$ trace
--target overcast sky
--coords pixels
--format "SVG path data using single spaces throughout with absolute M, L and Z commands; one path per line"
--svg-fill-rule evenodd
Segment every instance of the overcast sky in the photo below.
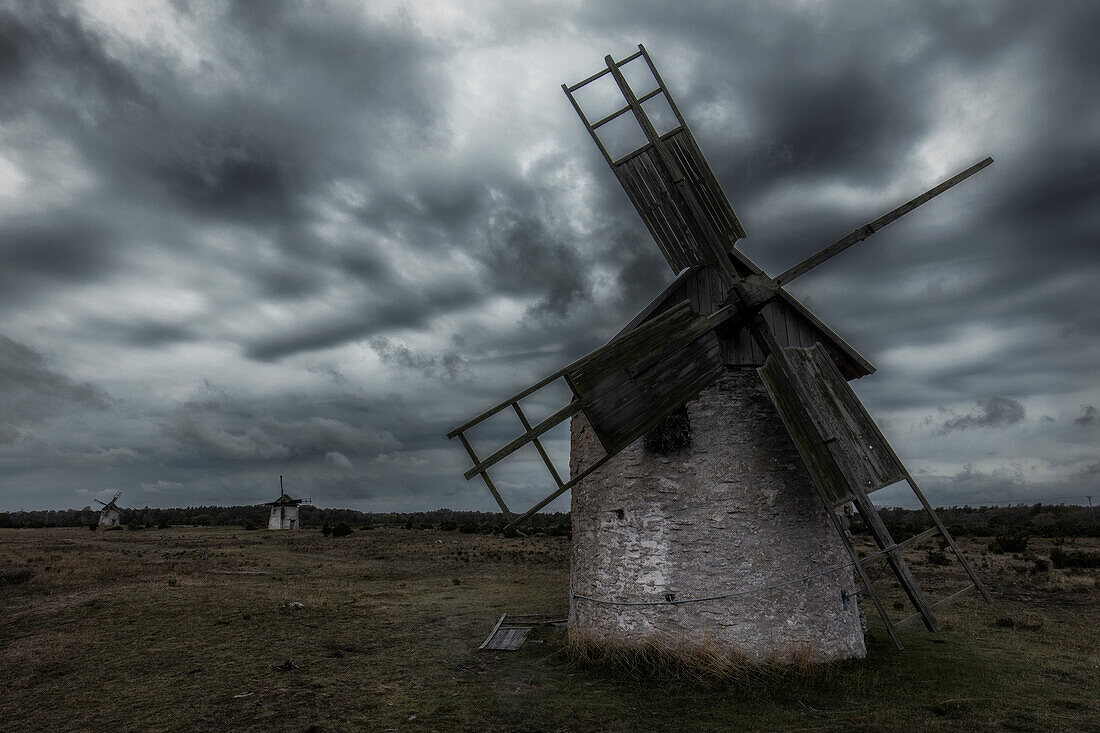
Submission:
M 646 44 L 749 234 L 740 248 L 772 274 L 989 154 L 994 165 L 789 288 L 879 369 L 853 385 L 934 503 L 1100 495 L 1100 4 L 1093 2 L 489 2 L 237 3 L 151 0 L 58 3 L 0 0 L 0 509 L 81 507 L 120 489 L 125 507 L 252 503 L 274 499 L 282 473 L 290 491 L 320 504 L 377 511 L 496 508 L 481 482 L 462 479 L 468 460 L 446 431 L 608 339 L 673 276 L 559 88 Z M 550 492 L 546 472 L 527 455 L 496 475 L 516 507 Z M 566 437 L 558 432 L 549 445 L 565 470 Z M 546 400 L 530 404 L 532 414 L 556 407 Z

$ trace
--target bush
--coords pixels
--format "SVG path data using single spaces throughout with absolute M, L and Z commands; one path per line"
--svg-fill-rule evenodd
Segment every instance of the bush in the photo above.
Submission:
M 345 522 L 341 522 L 331 529 L 331 535 L 334 537 L 344 537 L 353 534 L 355 530 L 352 529 L 349 524 Z
M 98 530 L 98 523 L 91 523 L 93 524 L 88 524 L 87 527 L 90 531 L 94 532 Z
M 943 549 L 930 549 L 927 553 L 927 560 L 930 565 L 939 566 L 944 566 L 949 564 L 949 561 Z
M 1003 553 L 1021 553 L 1026 551 L 1029 536 L 1021 531 L 1014 531 L 1012 532 L 1001 532 L 996 534 L 989 547 L 991 551 Z
M 4 567 L 0 569 L 0 586 L 5 585 L 14 585 L 24 583 L 30 580 L 35 574 L 33 569 L 29 567 Z
M 333 530 L 331 526 L 326 522 L 322 525 L 322 532 L 323 536 L 328 537 L 332 534 Z
M 1031 573 L 1042 573 L 1050 571 L 1050 563 L 1048 560 L 1041 558 L 1036 558 L 1034 561 L 1034 566 Z
M 1081 551 L 1067 552 L 1061 546 L 1056 546 L 1052 551 L 1050 557 L 1052 563 L 1055 568 L 1096 568 L 1100 567 L 1100 553 Z

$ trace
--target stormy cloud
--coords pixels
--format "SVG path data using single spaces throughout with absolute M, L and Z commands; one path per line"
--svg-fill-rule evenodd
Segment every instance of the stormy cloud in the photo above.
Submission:
M 1025 419 L 1025 408 L 1018 401 L 1002 396 L 995 396 L 985 399 L 978 399 L 977 404 L 977 411 L 954 417 L 944 422 L 940 430 L 945 433 L 960 430 L 995 427 L 1001 427 L 1017 423 Z
M 316 503 L 378 510 L 494 507 L 483 486 L 463 481 L 465 454 L 444 437 L 449 429 L 607 340 L 674 276 L 560 90 L 645 42 L 750 236 L 738 246 L 773 274 L 989 154 L 995 165 L 793 284 L 790 289 L 879 369 L 853 385 L 934 502 L 1082 495 L 1097 488 L 1100 320 L 1093 302 L 1099 270 L 1100 46 L 1094 40 L 1100 9 L 1085 1 L 881 4 L 842 0 L 808 4 L 615 2 L 570 4 L 241 3 L 224 0 L 42 3 L 18 0 L 0 8 L 0 508 L 76 506 L 120 488 L 127 503 L 166 505 L 270 500 L 279 476 Z M 497 483 L 522 505 L 549 488 L 537 457 L 502 468 Z M 546 446 L 564 466 L 567 436 L 552 433 Z M 538 396 L 529 412 L 547 414 L 554 401 Z

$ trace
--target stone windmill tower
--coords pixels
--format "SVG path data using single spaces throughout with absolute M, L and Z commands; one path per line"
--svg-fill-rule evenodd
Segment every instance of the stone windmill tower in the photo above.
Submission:
M 263 505 L 271 507 L 268 526 L 268 530 L 281 530 L 285 529 L 294 530 L 300 528 L 299 515 L 299 506 L 304 503 L 312 503 L 310 498 L 295 499 L 285 492 L 283 485 L 283 476 L 280 474 L 280 497 L 274 501 Z
M 121 491 L 118 491 L 110 501 L 105 503 L 97 499 L 94 501 L 103 505 L 99 515 L 98 526 L 103 527 L 112 527 L 120 525 L 121 511 L 117 505 L 117 501 L 121 495 Z
M 758 659 L 840 659 L 865 655 L 857 596 L 871 600 L 895 646 L 902 648 L 898 630 L 918 620 L 937 631 L 936 610 L 976 592 L 989 601 L 988 593 L 917 485 L 846 382 L 870 374 L 874 368 L 782 287 L 990 164 L 988 158 L 845 237 L 772 279 L 733 246 L 745 233 L 645 48 L 618 62 L 606 56 L 606 69 L 563 89 L 677 277 L 609 343 L 453 430 L 474 463 L 465 478 L 481 475 L 513 528 L 572 488 L 571 635 L 601 643 L 630 644 L 651 641 L 682 648 L 726 649 Z M 493 464 L 532 443 L 557 486 L 549 496 L 518 517 L 510 511 L 488 473 Z M 938 534 L 953 551 L 972 584 L 935 604 L 926 599 L 899 550 Z M 869 497 L 873 491 L 906 481 L 928 514 L 930 529 L 899 542 L 890 535 Z M 466 435 L 495 414 L 511 409 L 523 433 L 482 460 Z M 884 564 L 905 593 L 915 612 L 897 621 L 891 620 L 867 570 Z M 532 426 L 520 401 L 557 382 L 565 382 L 573 396 L 569 404 Z M 571 419 L 570 475 L 564 481 L 540 441 L 540 435 Z M 871 533 L 880 551 L 860 558 L 849 539 L 845 508 L 853 506 Z M 592 123 L 581 98 L 592 84 L 610 84 L 620 103 Z M 627 78 L 644 80 L 638 94 Z

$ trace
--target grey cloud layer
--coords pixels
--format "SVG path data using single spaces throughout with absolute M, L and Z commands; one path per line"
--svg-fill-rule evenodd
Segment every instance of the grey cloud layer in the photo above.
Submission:
M 1100 192 L 1100 48 L 1088 31 L 1100 22 L 1092 3 L 875 3 L 757 4 L 588 3 L 567 8 L 466 7 L 447 19 L 426 8 L 344 4 L 149 3 L 150 28 L 91 5 L 26 2 L 0 6 L 0 175 L 0 302 L 6 310 L 0 325 L 0 504 L 68 506 L 115 487 L 159 505 L 259 498 L 283 472 L 319 501 L 377 508 L 492 507 L 481 488 L 460 479 L 464 456 L 442 437 L 448 428 L 606 340 L 670 279 L 668 269 L 556 85 L 596 71 L 608 51 L 620 56 L 645 41 L 750 234 L 742 248 L 773 273 L 989 153 L 998 164 L 791 288 L 881 369 L 856 387 L 902 452 L 944 498 L 1003 491 L 1033 493 L 1095 484 L 1100 318 L 1091 301 L 1099 269 L 1096 200 Z M 538 466 L 530 462 L 501 476 L 522 503 L 543 492 Z

